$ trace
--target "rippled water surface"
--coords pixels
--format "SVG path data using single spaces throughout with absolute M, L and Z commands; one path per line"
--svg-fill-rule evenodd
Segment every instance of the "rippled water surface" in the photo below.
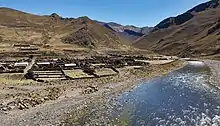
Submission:
M 193 125 L 207 125 L 220 126 L 220 91 L 209 84 L 210 72 L 208 68 L 201 62 L 193 61 L 183 68 L 179 70 L 172 72 L 166 76 L 160 77 L 155 78 L 147 81 L 143 81 L 134 91 L 122 94 L 118 99 L 120 107 L 116 112 L 119 116 L 120 121 L 130 125 L 150 125 L 148 126 L 157 125 L 177 125 L 175 126 L 184 125 L 188 126 Z

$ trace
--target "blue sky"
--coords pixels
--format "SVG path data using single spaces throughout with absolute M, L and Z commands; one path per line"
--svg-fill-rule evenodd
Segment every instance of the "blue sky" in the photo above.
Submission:
M 7 7 L 16 9 L 31 13 L 43 15 L 48 15 L 55 12 L 64 17 L 72 17 L 87 16 L 93 19 L 102 21 L 111 22 L 109 21 L 116 22 L 122 24 L 126 24 L 140 26 L 154 26 L 161 21 L 166 18 L 171 16 L 175 16 L 182 13 L 198 4 L 208 1 L 209 0 L 0 0 L 0 7 Z

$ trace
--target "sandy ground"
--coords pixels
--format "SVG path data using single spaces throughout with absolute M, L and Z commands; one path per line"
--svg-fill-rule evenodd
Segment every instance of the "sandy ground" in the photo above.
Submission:
M 64 120 L 74 111 L 76 111 L 91 102 L 91 101 L 95 102 L 100 98 L 108 97 L 111 94 L 122 92 L 128 89 L 132 89 L 143 79 L 149 78 L 160 75 L 165 74 L 172 70 L 173 70 L 182 66 L 182 61 L 177 61 L 169 64 L 161 65 L 156 65 L 146 66 L 145 68 L 137 69 L 128 69 L 124 68 L 120 69 L 120 75 L 116 76 L 100 78 L 84 80 L 66 81 L 57 81 L 49 83 L 34 83 L 22 85 L 5 85 L 7 84 L 0 85 L 0 89 L 3 93 L 0 93 L 0 100 L 4 102 L 10 101 L 11 99 L 15 100 L 17 99 L 21 100 L 19 104 L 29 100 L 34 101 L 31 99 L 41 99 L 38 105 L 30 107 L 30 106 L 21 110 L 15 108 L 9 111 L 3 107 L 3 111 L 0 111 L 0 119 L 1 125 L 6 126 L 36 126 L 34 125 L 41 126 L 58 125 L 63 124 L 62 120 Z M 91 87 L 97 87 L 99 91 L 89 94 L 83 94 L 82 92 Z
M 219 88 L 220 88 L 220 61 L 210 60 L 204 60 L 204 62 L 210 69 L 213 75 L 213 78 L 211 78 L 211 83 L 212 83 Z

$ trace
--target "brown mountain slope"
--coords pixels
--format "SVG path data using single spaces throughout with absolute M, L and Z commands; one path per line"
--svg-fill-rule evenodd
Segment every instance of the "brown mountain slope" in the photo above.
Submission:
M 103 26 L 99 25 L 94 21 L 91 20 L 87 17 L 82 17 L 74 19 L 75 18 L 63 18 L 56 14 L 55 13 L 49 16 L 41 16 L 30 14 L 15 10 L 7 8 L 0 8 L 0 40 L 1 44 L 0 47 L 0 52 L 17 52 L 22 49 L 20 47 L 26 47 L 35 48 L 40 49 L 37 51 L 42 51 L 63 52 L 67 50 L 74 52 L 78 50 L 84 50 L 88 51 L 92 49 L 92 50 L 107 49 L 117 49 L 119 50 L 125 46 L 121 44 L 124 40 L 120 39 L 114 32 L 108 29 Z M 15 46 L 19 46 L 19 48 L 15 48 Z
M 115 33 L 104 27 L 92 21 L 88 21 L 87 23 L 80 28 L 69 35 L 64 37 L 63 40 L 64 43 L 74 44 L 85 47 L 94 48 L 106 47 L 113 48 L 118 48 L 120 45 L 121 44 L 120 41 L 122 41 Z
M 201 4 L 188 11 L 187 12 L 176 17 L 173 17 L 166 19 L 157 25 L 151 33 L 142 37 L 142 38 L 138 39 L 136 43 L 134 44 L 136 47 L 148 49 L 155 51 L 159 53 L 169 55 L 190 56 L 213 55 L 220 53 L 220 11 L 219 0 L 213 0 L 206 3 Z

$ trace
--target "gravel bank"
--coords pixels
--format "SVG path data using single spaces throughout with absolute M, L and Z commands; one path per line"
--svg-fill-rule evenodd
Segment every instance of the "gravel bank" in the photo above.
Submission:
M 204 62 L 210 69 L 213 75 L 213 78 L 211 78 L 211 82 L 216 86 L 219 88 L 220 88 L 220 61 L 208 60 L 204 60 Z

